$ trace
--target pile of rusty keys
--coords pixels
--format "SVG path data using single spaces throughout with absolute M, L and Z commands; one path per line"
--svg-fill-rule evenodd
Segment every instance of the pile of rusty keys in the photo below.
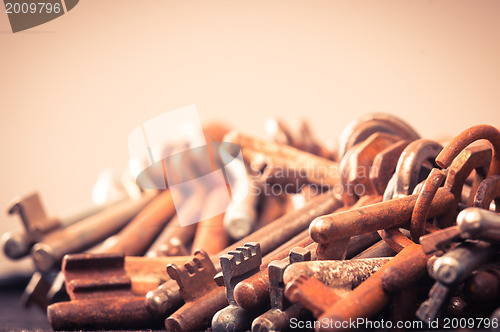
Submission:
M 393 115 L 377 113 L 364 116 L 347 126 L 341 135 L 336 149 L 317 141 L 305 121 L 296 133 L 279 120 L 270 120 L 265 124 L 273 142 L 254 138 L 218 125 L 207 125 L 203 128 L 209 141 L 234 143 L 240 147 L 247 172 L 245 182 L 248 187 L 246 195 L 230 204 L 223 213 L 187 226 L 181 226 L 170 190 L 134 190 L 124 198 L 104 205 L 89 207 L 64 219 L 47 217 L 37 193 L 18 199 L 8 212 L 20 216 L 26 232 L 4 235 L 3 249 L 8 258 L 16 259 L 30 255 L 37 269 L 23 296 L 25 304 L 35 303 L 45 309 L 54 330 L 163 329 L 170 331 L 283 331 L 298 328 L 321 331 L 350 329 L 354 320 L 360 329 L 369 330 L 376 326 L 368 323 L 385 320 L 388 328 L 405 329 L 396 322 L 414 322 L 409 329 L 443 328 L 444 318 L 458 318 L 456 328 L 497 328 L 500 323 L 500 259 L 500 132 L 490 125 L 477 125 L 464 131 L 443 146 L 440 142 L 421 138 L 411 126 Z M 196 218 L 206 212 L 212 215 L 224 194 L 221 190 L 201 186 L 184 196 L 183 213 Z M 191 160 L 181 160 L 183 168 L 178 175 L 183 181 L 186 172 L 197 172 Z

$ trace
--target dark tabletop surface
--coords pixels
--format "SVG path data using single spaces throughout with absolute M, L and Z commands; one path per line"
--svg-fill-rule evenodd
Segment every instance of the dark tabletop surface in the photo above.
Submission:
M 47 319 L 46 313 L 40 308 L 34 305 L 28 308 L 23 308 L 20 299 L 25 286 L 17 284 L 8 286 L 4 285 L 0 287 L 0 331 L 52 331 L 51 327 Z

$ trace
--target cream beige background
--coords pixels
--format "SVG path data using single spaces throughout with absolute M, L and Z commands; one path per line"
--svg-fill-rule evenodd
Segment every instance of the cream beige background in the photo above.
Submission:
M 24 32 L 12 34 L 2 5 L 0 15 L 0 150 L 2 157 L 0 180 L 0 232 L 20 228 L 20 222 L 4 213 L 9 201 L 13 196 L 39 189 L 49 213 L 54 213 L 90 199 L 92 185 L 101 169 L 109 167 L 121 173 L 128 159 L 127 136 L 133 128 L 155 115 L 189 104 L 196 104 L 202 120 L 221 119 L 234 127 L 256 135 L 264 135 L 264 120 L 270 116 L 280 116 L 295 125 L 302 116 L 308 118 L 321 139 L 335 139 L 348 122 L 367 112 L 384 111 L 400 115 L 425 136 L 453 135 L 476 123 L 500 124 L 500 1 L 433 1 L 233 0 L 163 0 L 82 0 L 72 11 L 55 20 Z

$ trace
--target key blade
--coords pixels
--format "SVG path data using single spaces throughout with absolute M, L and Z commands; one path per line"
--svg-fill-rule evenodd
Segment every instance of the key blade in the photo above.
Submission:
M 436 282 L 431 289 L 429 293 L 429 299 L 428 299 L 422 303 L 416 313 L 416 315 L 421 321 L 427 322 L 435 320 L 439 315 L 444 304 L 448 299 L 451 292 L 448 287 L 438 282 Z
M 460 235 L 460 231 L 457 226 L 452 226 L 420 237 L 420 242 L 422 249 L 426 254 L 430 254 L 435 252 L 441 250 L 451 243 L 461 238 Z

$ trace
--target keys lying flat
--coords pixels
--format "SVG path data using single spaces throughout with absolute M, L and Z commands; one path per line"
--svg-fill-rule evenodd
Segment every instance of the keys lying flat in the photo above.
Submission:
M 112 205 L 112 202 L 106 204 L 98 205 L 90 205 L 79 208 L 64 216 L 56 217 L 48 217 L 45 212 L 41 199 L 38 193 L 33 193 L 17 199 L 8 210 L 8 214 L 19 214 L 24 228 L 24 232 L 14 233 L 7 233 L 2 236 L 3 249 L 6 256 L 12 259 L 18 259 L 28 255 L 32 246 L 53 231 L 69 226 L 79 221 L 99 212 Z
M 401 287 L 410 285 L 425 275 L 427 258 L 421 249 L 420 245 L 413 244 L 406 247 L 387 263 L 371 276 L 363 282 L 345 297 L 339 300 L 325 311 L 319 320 L 326 319 L 331 322 L 330 327 L 343 325 L 335 322 L 343 322 L 360 318 L 371 318 L 386 306 L 389 303 L 391 292 L 385 288 L 391 283 L 384 283 L 385 271 L 398 266 L 404 267 L 411 264 L 411 268 L 403 269 L 405 273 L 396 280 Z
M 273 222 L 258 230 L 222 251 L 215 256 L 219 256 L 228 252 L 248 242 L 259 242 L 261 249 L 263 255 L 267 254 L 278 247 L 285 242 L 301 232 L 307 229 L 312 219 L 320 215 L 332 212 L 338 208 L 343 204 L 332 194 L 323 194 L 309 201 L 302 209 L 288 213 Z M 178 286 L 175 282 L 168 282 L 146 295 L 146 305 L 151 313 L 155 316 L 161 316 L 165 317 L 179 307 L 182 303 Z M 218 259 L 213 261 L 217 270 L 220 270 L 220 263 Z
M 156 192 L 150 192 L 135 200 L 128 200 L 117 203 L 105 210 L 63 229 L 57 230 L 44 237 L 43 241 L 34 245 L 32 249 L 32 257 L 36 267 L 42 271 L 46 271 L 57 265 L 61 260 L 65 254 L 78 252 L 89 248 L 110 236 L 116 233 L 122 228 L 156 196 Z

